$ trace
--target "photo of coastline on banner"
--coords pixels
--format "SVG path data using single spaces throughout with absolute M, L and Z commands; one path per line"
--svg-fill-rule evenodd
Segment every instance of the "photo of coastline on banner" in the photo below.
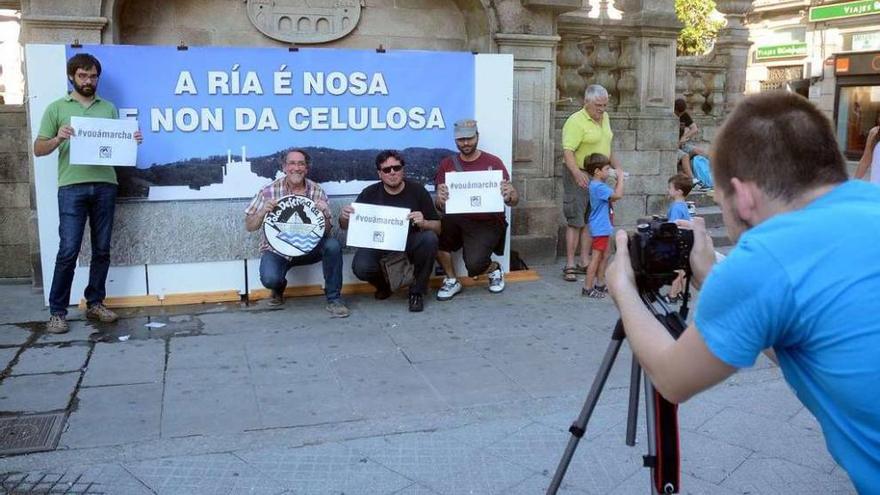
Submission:
M 463 172 L 450 172 L 446 174 L 446 181 L 449 191 L 449 197 L 446 203 L 445 211 L 449 214 L 468 213 L 482 213 L 503 212 L 505 207 L 500 187 L 503 176 L 502 171 L 498 170 Z
M 109 45 L 57 46 L 60 61 L 83 51 L 97 57 L 103 66 L 99 96 L 115 104 L 122 119 L 136 119 L 145 138 L 137 153 L 137 166 L 117 170 L 118 197 L 153 201 L 251 198 L 254 190 L 279 177 L 278 161 L 291 145 L 291 135 L 295 135 L 296 145 L 317 158 L 309 178 L 320 184 L 328 196 L 355 195 L 376 180 L 374 158 L 383 149 L 400 149 L 408 159 L 408 175 L 431 187 L 437 162 L 454 152 L 453 121 L 474 116 L 476 56 L 470 52 L 388 50 L 380 54 L 373 50 L 335 49 L 302 47 L 293 53 L 286 47 L 242 47 L 190 46 L 185 51 L 173 46 Z M 66 84 L 64 63 L 39 67 L 40 77 L 57 77 Z M 63 92 L 55 91 L 50 98 L 56 99 Z
M 317 207 L 314 201 L 304 196 L 290 195 L 280 198 L 275 208 L 266 215 L 263 225 L 263 230 L 271 247 L 283 255 L 294 257 L 304 256 L 312 252 L 323 237 L 326 229 L 326 220 L 323 214 Z
M 347 245 L 353 247 L 359 247 L 392 251 L 404 251 L 409 230 L 409 221 L 408 217 L 410 210 L 403 208 L 383 206 L 360 203 L 351 203 L 354 211 L 351 215 L 347 235 Z
M 96 118 L 72 116 L 69 122 L 75 133 L 70 137 L 70 164 L 75 165 L 136 166 L 137 152 L 138 145 L 133 134 L 139 129 L 137 120 Z

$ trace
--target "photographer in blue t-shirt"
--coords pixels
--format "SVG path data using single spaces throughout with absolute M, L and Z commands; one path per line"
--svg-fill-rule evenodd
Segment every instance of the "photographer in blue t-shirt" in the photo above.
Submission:
M 813 104 L 798 95 L 779 92 L 744 97 L 716 136 L 712 161 L 717 197 L 730 238 L 738 243 L 726 259 L 716 264 L 712 243 L 701 218 L 693 219 L 694 244 L 690 259 L 695 287 L 702 287 L 694 319 L 678 340 L 674 340 L 640 301 L 630 262 L 625 231 L 617 232 L 618 253 L 608 272 L 609 289 L 618 307 L 633 351 L 661 394 L 673 402 L 681 402 L 729 377 L 739 368 L 751 366 L 762 350 L 778 363 L 788 383 L 821 424 L 830 454 L 846 470 L 859 493 L 880 493 L 880 321 L 877 300 L 880 288 L 880 187 L 860 181 L 847 181 L 846 167 L 829 121 Z

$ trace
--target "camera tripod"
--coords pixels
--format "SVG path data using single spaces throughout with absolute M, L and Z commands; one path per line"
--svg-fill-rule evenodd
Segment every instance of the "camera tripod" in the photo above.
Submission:
M 651 469 L 651 495 L 678 493 L 680 484 L 677 406 L 665 400 L 654 388 L 649 378 L 645 375 L 645 391 L 648 455 L 644 456 L 644 466 Z M 546 494 L 555 495 L 561 484 L 579 442 L 586 432 L 586 428 L 625 337 L 623 322 L 619 319 L 614 328 L 611 339 L 580 414 L 569 429 L 571 436 Z M 676 340 L 684 330 L 688 309 L 690 278 L 688 274 L 683 295 L 683 302 L 678 312 L 672 311 L 658 295 L 659 284 L 638 283 L 640 297 L 648 309 Z M 625 445 L 635 446 L 639 398 L 639 392 L 642 370 L 638 360 L 633 355 L 630 382 Z M 643 290 L 643 285 L 654 287 Z

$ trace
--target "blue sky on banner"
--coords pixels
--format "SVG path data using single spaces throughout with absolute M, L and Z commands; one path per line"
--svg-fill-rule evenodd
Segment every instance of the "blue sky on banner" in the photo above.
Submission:
M 123 109 L 137 109 L 137 118 L 146 138 L 138 153 L 138 168 L 215 155 L 225 156 L 230 148 L 235 155 L 246 145 L 249 158 L 264 155 L 289 147 L 321 146 L 337 149 L 369 149 L 419 147 L 454 148 L 452 130 L 455 120 L 474 116 L 474 55 L 464 52 L 344 50 L 305 48 L 293 53 L 284 48 L 244 48 L 192 47 L 184 51 L 167 46 L 88 45 L 74 50 L 67 46 L 67 57 L 79 52 L 93 53 L 101 62 L 103 70 L 98 93 Z

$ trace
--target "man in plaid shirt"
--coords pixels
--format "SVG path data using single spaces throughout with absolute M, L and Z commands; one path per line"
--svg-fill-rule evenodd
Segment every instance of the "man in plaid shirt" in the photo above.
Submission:
M 286 274 L 292 267 L 316 263 L 320 260 L 323 264 L 324 288 L 327 301 L 326 309 L 333 318 L 344 318 L 350 316 L 350 311 L 341 299 L 342 275 L 342 253 L 340 243 L 334 238 L 330 237 L 332 216 L 327 197 L 320 185 L 306 178 L 311 159 L 305 151 L 296 149 L 288 152 L 282 164 L 283 177 L 274 181 L 260 190 L 246 209 L 245 228 L 251 232 L 261 228 L 265 215 L 275 208 L 279 199 L 289 195 L 305 196 L 312 200 L 325 217 L 325 235 L 311 252 L 303 256 L 291 257 L 281 254 L 272 248 L 262 230 L 260 248 L 261 253 L 260 270 L 260 278 L 263 285 L 271 291 L 270 307 L 283 305 L 283 294 L 287 283 Z

